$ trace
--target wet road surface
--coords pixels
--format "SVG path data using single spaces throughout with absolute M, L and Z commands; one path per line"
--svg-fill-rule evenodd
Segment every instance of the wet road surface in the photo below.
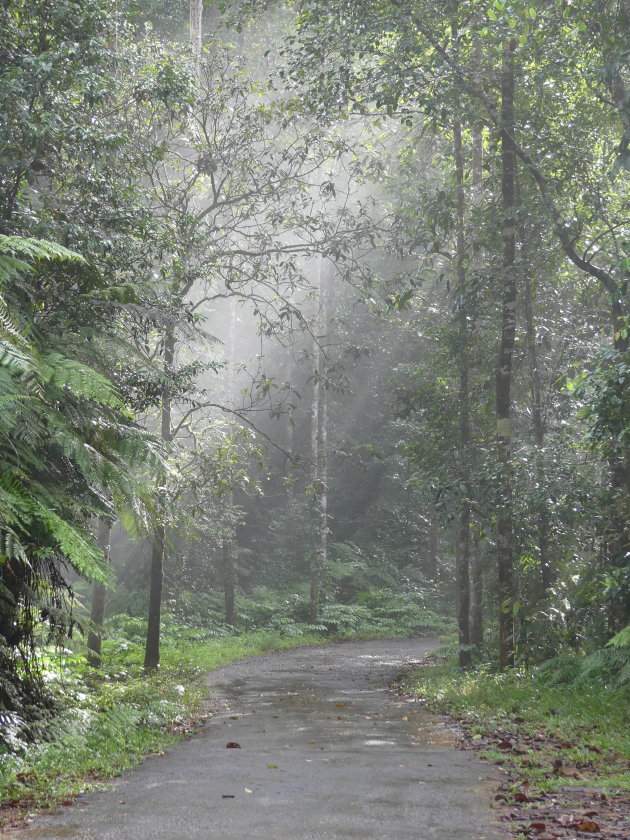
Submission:
M 152 757 L 114 783 L 111 790 L 81 796 L 76 806 L 52 817 L 44 817 L 16 835 L 22 840 L 227 840 L 337 840 L 353 838 L 368 840 L 496 840 L 502 836 L 493 824 L 488 781 L 489 768 L 472 755 L 453 748 L 454 735 L 427 712 L 387 691 L 387 685 L 407 664 L 438 645 L 433 639 L 354 642 L 274 653 L 237 662 L 209 674 L 208 684 L 217 709 L 203 730 L 160 757 Z

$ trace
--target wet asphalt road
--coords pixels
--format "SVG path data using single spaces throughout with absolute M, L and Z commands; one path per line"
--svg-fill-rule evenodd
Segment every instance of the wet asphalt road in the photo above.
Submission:
M 502 836 L 493 825 L 488 782 L 489 767 L 479 762 L 474 755 L 452 748 L 453 735 L 430 714 L 390 693 L 385 686 L 411 661 L 438 645 L 433 639 L 354 642 L 275 653 L 234 663 L 210 674 L 207 681 L 217 709 L 203 731 L 186 740 L 163 756 L 151 758 L 115 782 L 112 789 L 82 796 L 76 805 L 55 816 L 41 818 L 16 835 L 21 840 L 248 840 L 340 840 L 345 837 L 366 840 L 496 840 Z

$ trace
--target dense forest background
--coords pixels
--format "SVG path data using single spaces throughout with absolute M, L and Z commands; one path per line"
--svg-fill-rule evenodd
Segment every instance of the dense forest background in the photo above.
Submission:
M 630 324 L 629 320 L 630 20 L 623 0 L 538 0 L 526 3 L 303 0 L 290 3 L 63 0 L 4 0 L 0 12 L 0 706 L 5 752 L 19 751 L 45 709 L 55 705 L 55 669 L 88 658 L 77 679 L 89 682 L 123 655 L 125 669 L 157 670 L 164 641 L 222 638 L 264 629 L 293 639 L 321 635 L 453 632 L 461 666 L 484 662 L 503 668 L 552 660 L 572 673 L 599 668 L 621 683 L 630 676 Z

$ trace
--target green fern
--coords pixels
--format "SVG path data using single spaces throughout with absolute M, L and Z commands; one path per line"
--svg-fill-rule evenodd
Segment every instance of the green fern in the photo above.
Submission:
M 121 410 L 126 409 L 120 395 L 110 381 L 104 376 L 86 365 L 64 357 L 57 353 L 47 353 L 40 358 L 40 368 L 45 381 L 59 388 L 66 388 L 78 397 L 96 402 L 100 405 Z
M 84 258 L 79 254 L 56 243 L 46 240 L 13 236 L 0 235 L 0 286 L 18 278 L 22 274 L 33 272 L 32 263 L 42 260 L 58 260 L 85 263 Z
M 580 676 L 586 678 L 599 677 L 605 679 L 610 678 L 616 683 L 624 683 L 630 681 L 630 646 L 615 646 L 602 649 L 595 652 L 584 659 L 580 672 Z
M 630 625 L 628 625 L 609 640 L 607 646 L 618 648 L 630 647 Z

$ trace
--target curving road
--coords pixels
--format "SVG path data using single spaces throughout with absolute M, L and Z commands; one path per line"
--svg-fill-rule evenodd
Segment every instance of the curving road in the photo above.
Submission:
M 114 783 L 113 789 L 80 797 L 77 806 L 53 817 L 44 817 L 16 835 L 21 840 L 240 840 L 337 840 L 355 838 L 366 840 L 498 840 L 502 835 L 492 822 L 487 767 L 472 755 L 453 748 L 454 736 L 429 714 L 388 692 L 387 684 L 410 662 L 438 645 L 433 639 L 353 642 L 276 653 L 237 662 L 209 674 L 208 683 L 217 710 L 203 730 L 163 756 L 152 758 Z

